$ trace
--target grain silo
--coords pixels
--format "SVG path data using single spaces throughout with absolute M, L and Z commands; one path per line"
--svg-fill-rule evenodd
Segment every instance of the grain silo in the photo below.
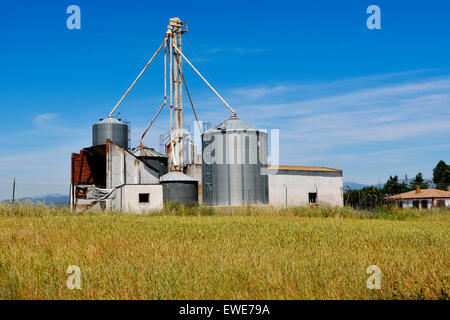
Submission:
M 202 162 L 202 183 L 203 204 L 214 205 L 232 205 L 263 204 L 268 203 L 268 177 L 261 172 L 262 168 L 267 165 L 267 133 L 260 130 L 234 116 L 227 120 L 216 127 L 208 130 L 202 136 L 203 157 Z
M 198 201 L 198 181 L 187 175 L 180 172 L 173 171 L 166 174 L 159 179 L 163 187 L 163 200 L 169 202 L 177 202 L 187 206 L 195 205 Z
M 129 128 L 128 124 L 123 122 L 119 119 L 109 117 L 105 119 L 100 119 L 100 121 L 94 124 L 92 128 L 92 142 L 93 146 L 99 145 L 103 145 L 106 143 L 106 139 L 110 140 L 126 149 L 130 148 L 129 147 Z

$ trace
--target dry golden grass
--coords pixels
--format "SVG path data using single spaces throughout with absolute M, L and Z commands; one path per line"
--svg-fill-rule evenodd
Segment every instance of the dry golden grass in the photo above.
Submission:
M 162 211 L 143 216 L 108 213 L 71 214 L 66 208 L 54 208 L 26 205 L 13 206 L 0 204 L 0 297 L 4 299 L 449 299 L 450 223 L 450 212 L 421 212 L 410 210 L 391 212 L 363 213 L 347 208 L 295 208 L 287 210 L 276 210 L 272 208 L 236 208 L 226 211 L 201 207 L 190 209 L 173 206 Z M 81 268 L 82 290 L 69 290 L 66 286 L 66 270 L 69 265 L 76 265 Z M 370 290 L 365 286 L 368 276 L 365 269 L 370 265 L 378 265 L 382 271 L 381 290 Z

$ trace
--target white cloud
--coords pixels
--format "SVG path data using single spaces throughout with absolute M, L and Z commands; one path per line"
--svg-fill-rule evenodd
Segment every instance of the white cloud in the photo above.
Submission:
M 37 126 L 43 126 L 48 124 L 52 122 L 52 120 L 56 119 L 58 116 L 58 114 L 54 113 L 45 113 L 36 115 L 33 120 L 33 124 Z

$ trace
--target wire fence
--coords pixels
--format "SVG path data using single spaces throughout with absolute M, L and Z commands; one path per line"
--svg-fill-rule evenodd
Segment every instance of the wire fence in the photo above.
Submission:
M 350 206 L 356 209 L 363 210 L 372 210 L 384 208 L 387 206 L 394 204 L 392 200 L 384 199 L 392 195 L 386 193 L 385 195 L 372 193 L 366 193 L 359 190 L 351 190 L 344 195 L 344 203 L 346 206 Z
M 346 187 L 344 191 L 344 205 L 352 207 L 361 210 L 368 210 L 370 211 L 378 209 L 386 209 L 392 206 L 403 207 L 403 199 L 395 200 L 388 198 L 399 193 L 387 193 L 381 188 L 369 187 L 369 189 L 351 189 L 350 187 Z M 448 192 L 450 192 L 450 183 L 442 183 L 438 184 L 430 185 L 427 187 Z M 435 207 L 437 205 L 433 201 L 441 197 L 431 198 L 431 204 L 429 208 Z M 448 203 L 443 202 L 445 209 L 450 209 Z M 415 191 L 413 189 L 408 191 Z M 418 207 L 418 205 L 412 205 Z

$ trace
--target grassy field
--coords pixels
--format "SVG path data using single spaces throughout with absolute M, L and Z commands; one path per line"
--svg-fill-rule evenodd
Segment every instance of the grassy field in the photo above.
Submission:
M 12 206 L 0 203 L 0 298 L 5 299 L 449 299 L 450 261 L 450 212 L 405 210 L 399 211 L 357 212 L 351 209 L 301 208 L 278 210 L 269 207 L 259 208 L 238 208 L 223 210 L 200 207 L 191 209 L 175 207 L 168 208 L 163 211 L 142 216 L 113 213 L 94 213 L 73 214 L 66 208 L 55 208 L 25 205 Z M 382 271 L 381 290 L 370 290 L 365 286 L 369 275 L 365 272 L 369 265 L 377 265 Z M 81 270 L 81 290 L 69 290 L 66 285 L 68 265 L 78 265 Z

